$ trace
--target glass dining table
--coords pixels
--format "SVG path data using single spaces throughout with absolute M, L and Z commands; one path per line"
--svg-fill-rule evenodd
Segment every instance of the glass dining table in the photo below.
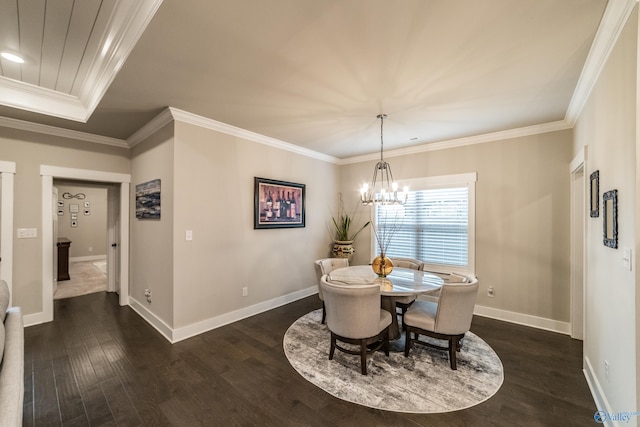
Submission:
M 414 296 L 437 292 L 443 284 L 443 279 L 432 273 L 411 269 L 394 267 L 391 273 L 385 277 L 378 277 L 369 265 L 362 265 L 339 268 L 329 272 L 328 282 L 348 285 L 363 284 L 379 284 L 381 297 L 381 307 L 392 314 L 392 322 L 389 331 L 391 341 L 401 339 L 401 333 L 396 312 L 396 302 L 399 297 Z

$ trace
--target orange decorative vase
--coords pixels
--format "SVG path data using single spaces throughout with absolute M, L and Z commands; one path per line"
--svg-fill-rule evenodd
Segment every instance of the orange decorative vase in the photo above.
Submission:
M 381 254 L 373 260 L 372 264 L 372 268 L 375 273 L 380 277 L 385 277 L 393 271 L 393 265 L 392 261 L 383 254 Z

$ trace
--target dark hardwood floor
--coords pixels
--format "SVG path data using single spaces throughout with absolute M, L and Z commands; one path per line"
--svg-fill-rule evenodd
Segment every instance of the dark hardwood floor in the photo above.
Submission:
M 282 338 L 289 325 L 305 313 L 322 306 L 317 297 L 313 296 L 172 345 L 128 307 L 118 307 L 115 294 L 99 293 L 55 301 L 55 322 L 25 329 L 25 381 L 24 426 L 136 426 L 140 425 L 209 426 L 355 426 L 585 426 L 594 424 L 593 416 L 596 409 L 582 372 L 582 343 L 566 336 L 479 317 L 474 318 L 472 330 L 493 347 L 504 363 L 505 383 L 494 397 L 470 409 L 444 414 L 409 414 L 380 411 L 342 401 L 329 395 L 305 380 L 289 364 L 282 349 Z

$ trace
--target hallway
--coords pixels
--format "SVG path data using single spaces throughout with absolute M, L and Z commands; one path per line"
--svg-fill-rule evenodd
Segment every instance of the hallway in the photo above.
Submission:
M 77 262 L 70 262 L 69 267 L 69 274 L 72 279 L 58 282 L 57 290 L 54 293 L 54 299 L 58 299 L 69 298 L 108 290 L 107 288 L 106 261 L 81 261 Z

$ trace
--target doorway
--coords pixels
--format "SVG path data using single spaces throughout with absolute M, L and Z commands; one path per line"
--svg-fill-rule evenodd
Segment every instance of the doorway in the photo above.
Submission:
M 128 219 L 130 174 L 115 173 L 41 165 L 40 170 L 42 185 L 42 257 L 43 261 L 42 290 L 42 304 L 43 310 L 39 318 L 33 320 L 39 322 L 49 322 L 53 320 L 53 250 L 54 244 L 53 215 L 58 215 L 54 209 L 53 190 L 54 180 L 68 180 L 105 185 L 112 189 L 108 193 L 107 223 L 108 227 L 107 235 L 109 240 L 107 255 L 107 264 L 113 268 L 113 286 L 111 290 L 119 293 L 119 305 L 129 305 L 129 284 L 128 280 L 129 272 L 129 223 Z
M 108 290 L 108 260 L 107 255 L 111 248 L 110 244 L 118 239 L 108 240 L 108 191 L 114 184 L 54 179 L 54 204 L 56 211 L 53 216 L 54 245 L 52 249 L 54 258 L 53 267 L 54 299 L 64 299 Z M 57 255 L 62 255 L 60 260 L 56 261 Z

